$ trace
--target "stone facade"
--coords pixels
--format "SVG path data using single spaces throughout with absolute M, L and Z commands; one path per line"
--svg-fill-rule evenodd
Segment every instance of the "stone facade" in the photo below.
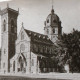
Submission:
M 52 72 L 54 71 L 54 67 L 53 62 L 51 59 L 51 57 L 55 54 L 54 51 L 54 45 L 53 41 L 54 43 L 62 33 L 61 22 L 59 18 L 55 13 L 54 15 L 54 10 L 52 9 L 51 13 L 47 18 L 45 22 L 45 25 L 44 30 L 45 34 L 42 34 L 31 31 L 26 29 L 22 26 L 21 30 L 20 31 L 18 37 L 17 34 L 17 21 L 18 11 L 16 11 L 10 8 L 7 8 L 1 11 L 2 30 L 2 42 L 1 47 L 2 45 L 1 50 L 1 68 L 2 72 L 7 73 L 7 72 L 14 73 L 23 73 L 27 74 L 32 73 L 39 73 Z
M 15 41 L 17 38 L 17 21 L 18 11 L 16 11 L 10 8 L 7 8 L 5 9 L 1 11 L 0 10 L 1 18 L 1 42 L 2 40 L 1 45 L 1 68 L 2 72 L 5 72 L 3 73 L 8 72 L 10 71 L 10 58 L 13 57 L 14 53 L 15 55 Z

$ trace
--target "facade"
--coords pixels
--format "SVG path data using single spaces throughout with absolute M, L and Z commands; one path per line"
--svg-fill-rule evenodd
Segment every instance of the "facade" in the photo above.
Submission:
M 8 7 L 7 8 L 1 11 L 1 19 L 2 27 L 1 25 L 2 30 L 0 31 L 2 31 L 1 36 L 2 36 L 1 40 L 2 38 L 1 51 L 1 71 L 4 73 L 9 73 L 7 72 L 14 73 L 38 73 L 53 72 L 54 70 L 54 64 L 52 60 L 51 61 L 51 57 L 56 53 L 54 53 L 54 49 L 55 45 L 54 44 L 59 37 L 61 36 L 62 32 L 61 22 L 58 16 L 55 14 L 53 9 L 51 10 L 51 14 L 49 14 L 45 22 L 44 33 L 44 34 L 37 33 L 26 29 L 22 26 L 22 27 L 18 36 L 17 35 L 17 18 L 19 13 L 17 12 L 19 11 L 16 11 Z
M 2 40 L 1 45 L 1 68 L 2 72 L 5 72 L 3 73 L 8 72 L 9 72 L 10 68 L 10 58 L 12 58 L 15 53 L 15 41 L 17 38 L 17 21 L 18 11 L 16 11 L 12 9 L 7 7 L 7 8 L 1 11 L 0 10 L 1 18 L 1 42 Z

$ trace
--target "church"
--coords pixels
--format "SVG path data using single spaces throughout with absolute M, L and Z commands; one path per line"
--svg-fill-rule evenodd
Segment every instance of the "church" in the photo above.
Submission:
M 19 11 L 17 11 L 11 8 L 8 7 L 0 11 L 1 19 L 1 72 L 6 73 L 26 73 L 24 74 L 31 73 L 39 73 L 54 72 L 54 64 L 51 59 L 55 53 L 54 52 L 54 47 L 56 43 L 56 39 L 57 41 L 58 39 L 62 34 L 62 29 L 61 22 L 59 18 L 55 13 L 53 7 L 50 13 L 47 17 L 44 24 L 45 25 L 44 30 L 44 34 L 42 34 L 32 31 L 25 29 L 25 26 L 22 25 L 22 27 L 18 35 L 17 32 L 17 20 L 19 13 Z

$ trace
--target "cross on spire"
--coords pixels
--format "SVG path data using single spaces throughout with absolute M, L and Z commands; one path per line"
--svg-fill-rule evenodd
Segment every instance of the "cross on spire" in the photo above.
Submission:
M 53 4 L 53 0 L 52 1 L 52 8 L 51 13 L 54 13 Z
M 9 8 L 9 3 L 7 3 L 7 8 Z

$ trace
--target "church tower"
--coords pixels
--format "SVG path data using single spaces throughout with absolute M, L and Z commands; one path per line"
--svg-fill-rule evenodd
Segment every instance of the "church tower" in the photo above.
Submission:
M 45 22 L 44 33 L 45 35 L 49 35 L 48 36 L 53 43 L 57 42 L 55 41 L 58 40 L 58 38 L 60 38 L 62 34 L 62 31 L 61 22 L 59 18 L 54 12 L 53 6 L 50 14 L 49 14 Z
M 14 53 L 15 55 L 15 41 L 17 38 L 17 23 L 18 11 L 12 9 L 7 6 L 7 8 L 0 11 L 1 19 L 1 68 L 2 72 L 4 72 L 5 73 L 10 71 L 10 58 L 13 57 Z

